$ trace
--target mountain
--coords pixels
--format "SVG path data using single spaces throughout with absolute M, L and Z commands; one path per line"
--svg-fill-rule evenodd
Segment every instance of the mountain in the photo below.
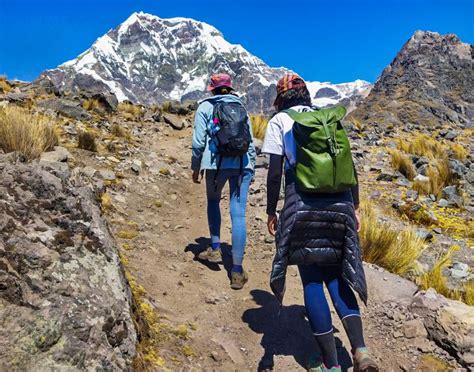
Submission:
M 100 38 L 87 50 L 76 58 L 61 65 L 55 69 L 45 71 L 38 80 L 49 79 L 59 90 L 109 90 L 115 94 L 120 101 L 127 100 L 137 103 L 149 104 L 160 103 L 167 100 L 191 100 L 200 99 L 206 96 L 205 88 L 211 73 L 218 72 L 228 72 L 234 79 L 236 91 L 244 98 L 251 112 L 261 112 L 270 110 L 275 94 L 275 83 L 289 69 L 283 68 L 271 68 L 260 59 L 251 54 L 241 46 L 228 43 L 217 29 L 205 23 L 185 18 L 162 19 L 156 16 L 141 12 L 134 13 L 123 23 Z M 361 90 L 371 86 L 368 82 L 357 81 L 353 83 L 333 85 L 326 83 L 311 83 L 311 92 L 316 104 L 336 103 L 342 100 L 349 106 L 359 99 Z M 321 93 L 319 88 L 326 88 Z
M 376 125 L 395 128 L 401 125 L 408 125 L 413 128 L 430 126 L 434 127 L 446 124 L 468 127 L 474 124 L 474 71 L 473 66 L 474 46 L 463 42 L 454 34 L 441 35 L 434 32 L 417 31 L 406 43 L 391 63 L 384 70 L 366 99 L 350 116 L 362 121 L 369 127 Z

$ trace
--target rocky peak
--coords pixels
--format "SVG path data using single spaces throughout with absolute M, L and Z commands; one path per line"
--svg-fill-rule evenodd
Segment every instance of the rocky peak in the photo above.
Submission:
M 434 32 L 417 31 L 406 43 L 389 66 L 386 67 L 374 86 L 368 98 L 354 114 L 362 119 L 374 124 L 393 124 L 408 123 L 416 125 L 440 125 L 448 123 L 471 126 L 474 119 L 474 77 L 473 62 L 474 50 L 472 45 L 461 42 L 457 36 L 453 34 L 441 35 Z
M 62 90 L 112 91 L 120 101 L 129 100 L 136 103 L 153 104 L 169 100 L 183 101 L 200 99 L 206 96 L 205 88 L 210 74 L 217 72 L 227 72 L 233 77 L 237 92 L 244 98 L 250 111 L 261 112 L 271 109 L 275 93 L 275 83 L 289 69 L 281 68 L 272 68 L 238 44 L 232 44 L 225 40 L 221 32 L 209 24 L 186 18 L 175 18 L 163 19 L 153 15 L 140 12 L 133 14 L 124 22 L 101 37 L 87 50 L 78 57 L 42 74 L 39 80 L 50 80 L 54 85 Z M 353 90 L 358 92 L 360 84 L 356 82 L 345 84 L 350 88 L 340 94 L 340 99 L 347 98 L 350 102 Z M 371 86 L 366 81 L 364 86 Z M 338 102 L 336 99 L 328 103 Z

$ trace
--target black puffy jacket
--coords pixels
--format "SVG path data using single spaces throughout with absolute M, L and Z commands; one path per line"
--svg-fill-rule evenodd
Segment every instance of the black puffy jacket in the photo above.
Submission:
M 281 213 L 276 235 L 276 245 L 277 249 L 273 264 L 270 284 L 275 295 L 282 303 L 285 290 L 286 271 L 288 265 L 298 265 L 315 264 L 327 266 L 334 265 L 336 269 L 340 269 L 344 280 L 358 293 L 363 302 L 367 303 L 367 286 L 361 257 L 358 237 L 357 233 L 354 207 L 350 191 L 332 194 L 310 194 L 299 192 L 290 170 L 286 175 L 285 200 L 283 209 Z

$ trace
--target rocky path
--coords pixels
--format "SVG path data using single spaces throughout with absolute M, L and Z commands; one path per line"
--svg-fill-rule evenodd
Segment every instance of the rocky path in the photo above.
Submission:
M 228 275 L 230 263 L 230 229 L 227 195 L 222 201 L 223 220 L 222 233 L 224 266 L 212 265 L 197 260 L 195 256 L 209 244 L 206 219 L 204 185 L 192 184 L 188 167 L 190 135 L 187 131 L 162 133 L 146 137 L 138 153 L 142 161 L 140 174 L 127 176 L 123 181 L 124 187 L 109 191 L 112 197 L 113 210 L 108 216 L 113 231 L 128 260 L 127 268 L 145 289 L 149 300 L 174 328 L 184 324 L 189 333 L 191 347 L 184 357 L 176 345 L 164 345 L 160 352 L 169 370 L 226 371 L 240 370 L 255 371 L 259 367 L 274 367 L 275 371 L 304 371 L 305 358 L 315 345 L 305 317 L 300 280 L 294 266 L 289 269 L 285 306 L 281 310 L 272 295 L 268 283 L 274 247 L 272 240 L 266 233 L 263 183 L 266 171 L 259 169 L 251 191 L 248 214 L 249 240 L 245 263 L 251 279 L 241 292 L 230 289 Z M 425 337 L 417 319 L 403 310 L 417 287 L 380 269 L 367 267 L 370 292 L 369 306 L 363 309 L 367 342 L 384 371 L 413 370 L 437 370 L 433 356 L 446 355 Z M 350 347 L 340 323 L 336 320 L 339 354 L 344 370 L 351 370 Z M 122 239 L 127 226 L 138 226 L 138 236 L 132 239 Z

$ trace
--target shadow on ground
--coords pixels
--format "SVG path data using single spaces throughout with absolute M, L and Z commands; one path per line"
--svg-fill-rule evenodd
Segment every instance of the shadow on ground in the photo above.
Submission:
M 192 252 L 194 255 L 194 261 L 196 261 L 207 267 L 209 269 L 215 271 L 220 271 L 222 265 L 227 272 L 229 280 L 231 275 L 232 263 L 232 246 L 226 243 L 221 243 L 222 257 L 223 261 L 222 264 L 217 264 L 211 263 L 205 260 L 202 260 L 198 257 L 200 253 L 204 251 L 209 247 L 211 242 L 209 238 L 201 237 L 195 239 L 195 242 L 187 245 L 184 252 Z
M 293 356 L 296 362 L 306 369 L 306 361 L 309 355 L 317 353 L 317 347 L 306 319 L 304 306 L 298 305 L 285 306 L 280 308 L 279 303 L 271 293 L 263 290 L 255 289 L 250 292 L 253 297 L 254 302 L 261 307 L 246 310 L 243 314 L 242 319 L 255 333 L 262 334 L 261 346 L 264 348 L 264 354 L 261 359 L 258 366 L 258 371 L 272 370 L 274 365 L 274 357 L 277 355 Z M 342 345 L 340 339 L 336 337 L 336 344 L 338 348 L 338 356 L 343 372 L 352 366 L 351 359 L 348 352 Z

